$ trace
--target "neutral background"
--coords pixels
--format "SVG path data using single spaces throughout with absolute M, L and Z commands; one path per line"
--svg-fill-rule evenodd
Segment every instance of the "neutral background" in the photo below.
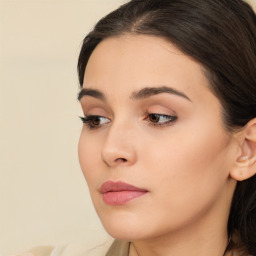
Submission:
M 0 0 L 0 252 L 9 253 L 20 251 L 35 245 L 56 244 L 82 237 L 89 247 L 92 241 L 96 242 L 105 239 L 106 235 L 94 211 L 85 182 L 79 167 L 77 155 L 77 144 L 81 127 L 78 117 L 81 113 L 76 97 L 78 90 L 78 82 L 76 74 L 76 63 L 82 39 L 89 31 L 99 18 L 126 1 L 120 0 Z M 250 0 L 256 6 L 256 0 Z

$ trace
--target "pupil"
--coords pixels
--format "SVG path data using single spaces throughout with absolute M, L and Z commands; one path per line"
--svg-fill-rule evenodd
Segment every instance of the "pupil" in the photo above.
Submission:
M 100 123 L 100 118 L 99 117 L 95 117 L 92 121 L 93 125 L 99 125 Z
M 155 123 L 159 122 L 159 118 L 160 119 L 158 115 L 154 114 L 153 113 L 150 117 L 150 121 L 154 122 Z

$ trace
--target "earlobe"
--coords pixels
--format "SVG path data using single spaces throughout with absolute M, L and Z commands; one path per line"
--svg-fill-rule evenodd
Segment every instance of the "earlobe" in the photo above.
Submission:
M 231 170 L 230 174 L 232 178 L 238 181 L 240 181 L 248 179 L 256 174 L 256 118 L 254 118 L 243 128 L 241 132 L 239 132 L 238 140 L 240 141 L 239 145 L 240 145 L 239 153 L 236 159 L 234 168 Z
M 230 172 L 232 178 L 238 181 L 242 181 L 247 179 L 253 176 L 256 172 L 256 157 L 251 157 L 248 155 L 241 155 L 236 161 L 235 167 L 232 169 L 231 174 Z

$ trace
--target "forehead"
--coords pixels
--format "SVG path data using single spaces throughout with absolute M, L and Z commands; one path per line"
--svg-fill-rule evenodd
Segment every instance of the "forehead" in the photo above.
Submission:
M 169 85 L 175 88 L 188 91 L 198 89 L 206 88 L 209 83 L 204 74 L 202 66 L 191 58 L 183 53 L 172 44 L 166 40 L 155 36 L 137 35 L 122 35 L 122 36 L 107 38 L 100 43 L 93 52 L 88 62 L 85 72 L 83 87 L 87 87 L 99 89 L 107 91 L 110 90 L 116 91 L 116 88 L 124 90 L 140 90 L 142 87 L 150 85 L 154 86 L 157 85 L 161 86 L 165 85 Z

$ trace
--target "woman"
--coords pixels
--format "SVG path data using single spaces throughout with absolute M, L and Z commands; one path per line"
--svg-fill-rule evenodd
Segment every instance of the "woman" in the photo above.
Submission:
M 256 69 L 256 17 L 250 6 L 241 0 L 133 0 L 101 19 L 93 30 L 84 40 L 78 62 L 78 70 L 81 89 L 78 97 L 84 113 L 82 120 L 84 124 L 79 143 L 79 157 L 81 166 L 90 190 L 93 203 L 101 221 L 108 233 L 116 239 L 106 255 L 111 256 L 192 255 L 199 256 L 256 255 Z

